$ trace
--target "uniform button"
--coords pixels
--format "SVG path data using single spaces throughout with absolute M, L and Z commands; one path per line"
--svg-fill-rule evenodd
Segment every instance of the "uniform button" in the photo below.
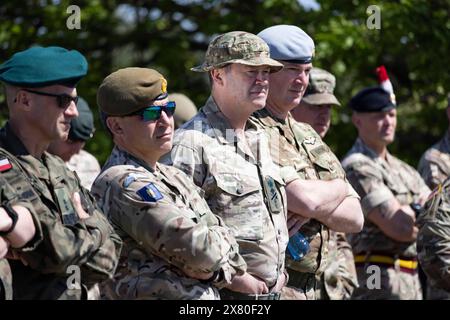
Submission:
M 239 185 L 237 188 L 236 192 L 238 193 L 236 194 L 242 194 L 243 193 L 243 189 L 242 185 Z

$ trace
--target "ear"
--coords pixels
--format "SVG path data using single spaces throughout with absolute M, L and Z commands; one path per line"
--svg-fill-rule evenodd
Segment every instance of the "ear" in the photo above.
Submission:
M 30 95 L 26 92 L 22 90 L 19 90 L 16 95 L 16 96 L 13 101 L 14 101 L 14 105 L 18 106 L 21 109 L 26 111 L 30 111 L 33 105 L 33 101 L 30 99 Z
M 219 85 L 222 86 L 224 82 L 224 69 L 222 68 L 218 69 L 213 69 L 210 71 L 210 75 L 213 82 L 214 83 Z
M 352 121 L 356 128 L 359 129 L 359 128 L 361 124 L 361 120 L 358 114 L 354 112 L 352 114 Z
M 123 129 L 121 125 L 121 122 L 119 117 L 108 117 L 106 120 L 106 124 L 111 132 L 115 135 L 119 135 L 123 134 Z

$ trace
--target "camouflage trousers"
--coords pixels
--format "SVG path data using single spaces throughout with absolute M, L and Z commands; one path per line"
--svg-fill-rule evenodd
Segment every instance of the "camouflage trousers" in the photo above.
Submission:
M 418 273 L 409 273 L 401 270 L 395 267 L 389 267 L 367 264 L 358 266 L 356 268 L 358 278 L 359 286 L 353 293 L 352 298 L 354 300 L 422 300 L 422 291 L 419 278 Z M 366 269 L 372 266 L 379 267 L 379 269 L 377 268 Z
M 289 281 L 287 285 L 282 289 L 281 294 L 280 300 L 317 300 L 324 299 L 325 287 L 320 275 L 317 275 L 313 273 L 304 273 L 300 272 L 287 268 L 289 275 Z
M 6 259 L 0 259 L 0 300 L 12 300 L 12 283 L 11 270 L 9 265 Z

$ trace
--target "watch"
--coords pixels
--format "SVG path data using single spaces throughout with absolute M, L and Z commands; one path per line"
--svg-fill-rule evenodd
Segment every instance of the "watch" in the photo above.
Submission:
M 1 206 L 6 212 L 11 219 L 12 220 L 12 224 L 10 228 L 8 230 L 4 231 L 0 231 L 0 236 L 5 236 L 12 232 L 14 229 L 16 225 L 18 220 L 18 216 L 15 210 L 14 210 L 9 202 L 6 202 L 1 205 Z

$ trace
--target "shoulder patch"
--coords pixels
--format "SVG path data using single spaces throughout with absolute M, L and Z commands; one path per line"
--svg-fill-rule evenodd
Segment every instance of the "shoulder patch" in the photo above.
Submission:
M 126 188 L 128 188 L 130 186 L 132 182 L 136 181 L 136 178 L 134 174 L 130 174 L 124 179 L 123 183 L 123 187 Z
M 150 202 L 156 202 L 164 198 L 163 197 L 163 196 L 157 188 L 153 183 L 150 183 L 145 186 L 137 191 L 136 193 L 140 196 L 143 201 Z
M 0 159 L 0 172 L 4 172 L 10 170 L 12 168 L 12 164 L 11 163 L 7 158 L 2 158 L 4 159 Z

